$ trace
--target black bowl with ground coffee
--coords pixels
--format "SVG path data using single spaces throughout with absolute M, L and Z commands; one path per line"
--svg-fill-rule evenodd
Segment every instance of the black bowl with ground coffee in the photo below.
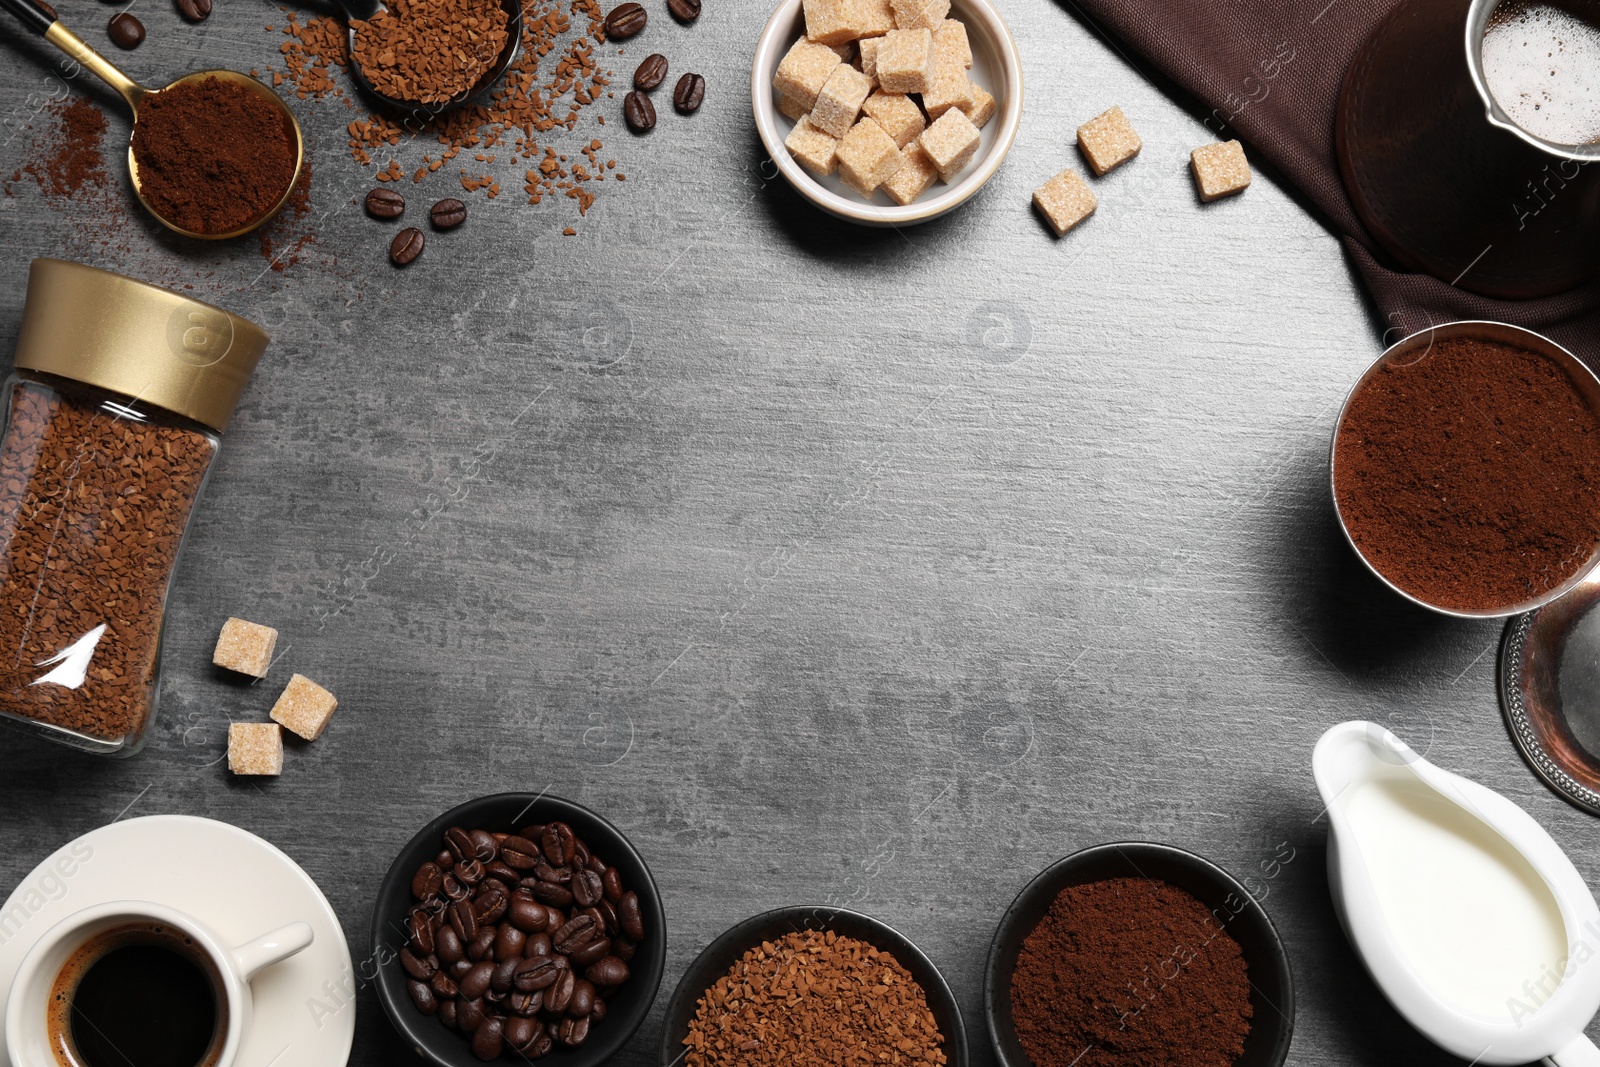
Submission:
M 1030 882 L 1003 916 L 990 947 L 985 978 L 985 1011 L 993 1048 L 1001 1067 L 1279 1067 L 1287 1057 L 1293 1029 L 1295 998 L 1290 963 L 1276 932 L 1256 896 L 1220 868 L 1199 856 L 1162 844 L 1131 842 L 1096 846 L 1059 860 Z M 1264 894 L 1276 872 L 1294 856 L 1285 844 L 1262 858 L 1256 893 Z
M 1571 589 L 1600 558 L 1600 380 L 1566 350 L 1536 333 L 1495 322 L 1458 322 L 1425 331 L 1392 346 L 1353 388 L 1335 430 L 1330 466 L 1334 501 L 1341 525 L 1360 558 L 1388 585 L 1419 604 L 1448 614 L 1489 618 L 1532 610 Z

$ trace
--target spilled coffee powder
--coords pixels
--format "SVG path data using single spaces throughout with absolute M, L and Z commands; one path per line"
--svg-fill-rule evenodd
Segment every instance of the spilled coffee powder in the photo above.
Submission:
M 684 1042 L 686 1067 L 938 1067 L 946 1062 L 942 1037 L 921 985 L 892 955 L 867 943 L 829 931 L 806 930 L 756 945 L 701 997 Z
M 1018 1039 L 1035 1067 L 1233 1067 L 1242 1050 L 1252 1015 L 1247 967 L 1239 946 L 1196 897 L 1167 883 L 1139 878 L 1119 878 L 1066 887 L 1023 942 L 1011 983 L 1012 1014 Z
M 1409 364 L 1384 366 L 1352 397 L 1336 438 L 1333 476 L 1340 514 L 1364 557 L 1391 582 L 1425 602 L 1456 610 L 1498 610 L 1544 594 L 1573 575 L 1600 543 L 1600 418 L 1559 364 L 1541 354 L 1498 343 L 1446 339 Z
M 209 76 L 194 82 L 183 82 L 149 96 L 142 105 L 131 143 L 144 199 L 160 216 L 193 233 L 220 234 L 243 228 L 265 215 L 280 201 L 294 180 L 297 156 L 296 139 L 287 117 L 256 93 L 240 85 Z

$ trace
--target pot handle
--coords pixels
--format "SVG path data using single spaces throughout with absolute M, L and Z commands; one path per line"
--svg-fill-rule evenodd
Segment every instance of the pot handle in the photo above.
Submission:
M 1540 1061 L 1548 1067 L 1600 1067 L 1600 1049 L 1586 1036 L 1581 1033 L 1559 1050 Z
M 314 932 L 308 924 L 302 921 L 292 923 L 247 942 L 233 949 L 231 953 L 234 965 L 243 980 L 248 981 L 261 970 L 299 952 L 310 945 L 314 939 Z

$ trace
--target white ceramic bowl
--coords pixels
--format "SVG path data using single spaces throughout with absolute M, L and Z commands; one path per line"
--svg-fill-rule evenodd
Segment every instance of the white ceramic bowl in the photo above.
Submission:
M 844 185 L 837 176 L 818 179 L 798 165 L 783 145 L 794 124 L 778 110 L 778 97 L 771 83 L 779 61 L 804 31 L 802 0 L 784 0 L 766 25 L 757 44 L 752 70 L 752 100 L 755 122 L 767 152 L 786 179 L 803 196 L 828 213 L 851 222 L 880 226 L 916 224 L 941 216 L 968 200 L 992 177 L 1010 149 L 1019 126 L 1023 99 L 1023 82 L 1019 52 L 1007 26 L 989 0 L 953 0 L 950 16 L 965 23 L 974 59 L 970 78 L 996 97 L 997 113 L 982 129 L 979 151 L 952 185 L 937 181 L 916 202 L 905 206 L 895 205 L 881 189 L 868 201 Z

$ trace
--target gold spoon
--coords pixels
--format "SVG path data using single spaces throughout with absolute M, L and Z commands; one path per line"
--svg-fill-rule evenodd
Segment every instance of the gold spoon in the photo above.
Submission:
M 165 90 L 151 90 L 132 80 L 56 19 L 54 12 L 34 0 L 0 0 L 0 5 L 17 17 L 32 31 L 40 35 L 118 92 L 131 108 L 137 127 L 140 106 L 146 97 Z M 294 175 L 281 197 L 267 212 L 243 227 L 221 233 L 203 233 L 187 230 L 161 215 L 145 198 L 130 140 L 128 167 L 135 191 L 146 210 L 166 227 L 182 235 L 203 240 L 220 240 L 240 236 L 256 229 L 274 217 L 288 200 L 300 176 L 304 158 L 304 142 L 298 123 L 284 101 L 270 89 L 246 75 L 229 70 L 202 70 L 175 80 L 167 88 L 207 78 L 215 78 L 245 87 L 273 105 L 287 122 L 294 135 L 296 157 Z

